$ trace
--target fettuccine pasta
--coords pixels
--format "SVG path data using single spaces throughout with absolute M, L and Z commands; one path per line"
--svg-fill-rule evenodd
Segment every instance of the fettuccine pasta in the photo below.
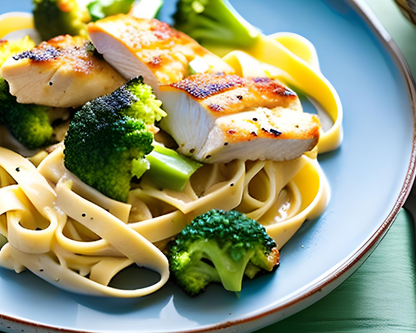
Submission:
M 132 187 L 127 204 L 112 200 L 86 185 L 64 167 L 62 143 L 49 154 L 43 154 L 41 163 L 36 167 L 25 157 L 4 148 L 0 148 L 0 232 L 9 240 L 0 250 L 0 265 L 18 272 L 27 269 L 52 284 L 69 291 L 91 295 L 118 297 L 138 297 L 150 294 L 161 288 L 169 278 L 168 262 L 163 251 L 169 241 L 174 237 L 195 217 L 213 208 L 227 210 L 235 209 L 262 223 L 280 248 L 292 237 L 305 220 L 318 217 L 326 207 L 330 196 L 328 183 L 317 159 L 317 152 L 321 153 L 336 149 L 342 141 L 342 107 L 336 91 L 320 72 L 316 52 L 311 43 L 299 36 L 287 33 L 279 33 L 263 39 L 251 52 L 233 51 L 223 58 L 240 76 L 247 77 L 269 76 L 302 91 L 324 109 L 332 120 L 332 126 L 322 133 L 317 149 L 294 160 L 285 162 L 236 160 L 226 164 L 205 164 L 194 174 L 181 192 L 158 188 L 144 175 L 140 182 Z M 111 285 L 112 278 L 132 263 L 159 273 L 159 280 L 149 286 L 132 290 L 119 289 Z

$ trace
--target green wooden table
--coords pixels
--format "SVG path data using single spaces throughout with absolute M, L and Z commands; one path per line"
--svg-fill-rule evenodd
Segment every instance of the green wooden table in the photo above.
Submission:
M 413 218 L 403 209 L 388 233 L 364 264 L 350 277 L 335 290 L 327 296 L 308 308 L 282 321 L 258 331 L 259 333 L 332 332 L 386 333 L 390 332 L 416 332 L 416 287 L 415 236 Z M 413 73 L 416 78 L 416 27 L 406 20 L 396 6 L 393 0 L 365 0 L 402 51 Z
M 404 18 L 400 11 L 396 6 L 393 0 L 364 0 L 375 14 L 399 47 L 404 55 L 413 73 L 414 77 L 416 77 L 416 27 Z

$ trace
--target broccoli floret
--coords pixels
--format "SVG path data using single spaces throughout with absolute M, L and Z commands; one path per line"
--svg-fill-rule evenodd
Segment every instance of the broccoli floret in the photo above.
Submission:
M 64 161 L 66 168 L 76 175 L 84 182 L 111 198 L 122 202 L 127 202 L 132 176 L 140 177 L 148 168 L 148 163 L 144 157 L 152 151 L 153 134 L 147 128 L 146 124 L 151 124 L 165 114 L 158 106 L 161 102 L 157 101 L 149 86 L 143 83 L 142 76 L 132 79 L 124 85 L 109 95 L 99 97 L 85 104 L 75 115 L 69 126 L 64 142 Z
M 177 284 L 188 294 L 194 296 L 204 291 L 206 286 L 211 282 L 221 282 L 226 290 L 237 292 L 241 290 L 242 282 L 245 272 L 251 279 L 260 271 L 272 271 L 274 267 L 278 265 L 279 255 L 275 242 L 266 232 L 265 228 L 256 221 L 237 211 L 226 211 L 214 209 L 195 218 L 177 237 L 168 252 L 171 273 Z
M 227 0 L 178 0 L 176 10 L 173 16 L 175 28 L 189 35 L 203 45 L 207 46 L 216 45 L 221 45 L 234 48 L 240 48 L 244 49 L 251 48 L 256 43 L 257 39 L 260 35 L 260 31 L 245 20 L 231 5 Z
M 84 37 L 88 37 L 86 29 L 86 24 L 93 21 L 112 15 L 120 13 L 127 14 L 132 8 L 134 0 L 33 0 L 34 7 L 33 12 L 35 26 L 44 41 L 60 35 L 68 34 L 74 36 L 78 35 Z
M 33 14 L 35 27 L 43 40 L 48 40 L 59 35 L 68 34 L 74 36 L 80 35 L 87 38 L 86 25 L 91 19 L 87 9 L 86 5 L 82 5 L 81 1 L 75 0 L 33 0 Z
M 125 88 L 129 93 L 131 97 L 131 105 L 123 108 L 123 112 L 129 116 L 134 118 L 143 120 L 147 124 L 152 124 L 160 120 L 167 115 L 166 112 L 161 109 L 162 102 L 156 99 L 156 97 L 153 93 L 151 86 L 143 83 L 143 77 L 138 77 L 140 78 L 132 79 L 127 85 L 126 83 Z
M 10 95 L 8 83 L 4 79 L 0 77 L 0 123 L 4 124 L 13 136 L 24 146 L 29 149 L 36 149 L 47 145 L 52 142 L 53 130 L 48 115 L 49 107 L 30 104 L 19 104 L 14 96 Z M 13 42 L 1 41 L 0 46 L 0 66 L 10 57 L 18 53 L 33 47 L 35 43 L 28 37 Z
M 52 143 L 53 132 L 53 128 L 50 122 L 48 114 L 49 107 L 32 104 L 21 104 L 16 101 L 16 98 L 9 93 L 9 87 L 6 81 L 2 78 L 0 78 L 0 123 L 4 124 L 13 136 L 24 146 L 29 149 L 34 149 L 42 147 Z

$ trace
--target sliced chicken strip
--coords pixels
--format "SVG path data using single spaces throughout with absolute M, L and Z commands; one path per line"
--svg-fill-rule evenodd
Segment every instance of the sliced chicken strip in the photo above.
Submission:
M 192 75 L 184 80 L 172 84 L 160 86 L 160 98 L 163 102 L 163 107 L 169 115 L 161 121 L 161 127 L 175 139 L 179 146 L 179 151 L 184 154 L 206 163 L 228 162 L 234 159 L 283 161 L 297 158 L 305 152 L 313 149 L 319 140 L 320 124 L 317 116 L 301 112 L 301 107 L 299 99 L 295 93 L 275 80 L 267 78 L 242 78 L 235 75 L 209 74 Z
M 67 35 L 55 37 L 47 42 L 43 42 L 32 50 L 21 53 L 8 59 L 1 68 L 0 76 L 4 77 L 9 84 L 11 94 L 17 97 L 18 103 L 31 103 L 56 107 L 78 107 L 95 98 L 112 92 L 125 83 L 125 79 L 103 59 L 95 54 L 94 48 L 90 42 L 80 37 L 73 37 Z
M 189 72 L 189 64 L 193 61 L 198 61 L 206 64 L 206 72 L 211 73 L 221 72 L 230 73 L 235 71 L 220 58 L 208 51 L 187 35 L 172 28 L 166 23 L 153 19 L 146 19 L 134 17 L 129 15 L 119 14 L 89 24 L 87 28 L 91 39 L 97 49 L 111 65 L 115 68 L 127 79 L 142 75 L 146 83 L 152 86 L 156 94 L 158 93 L 158 85 L 174 83 L 185 78 Z

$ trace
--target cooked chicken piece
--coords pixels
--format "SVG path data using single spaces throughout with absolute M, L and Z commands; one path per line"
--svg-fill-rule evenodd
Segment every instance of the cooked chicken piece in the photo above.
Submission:
M 219 57 L 211 53 L 187 35 L 172 28 L 167 24 L 154 19 L 143 19 L 127 15 L 119 14 L 89 24 L 87 28 L 91 39 L 99 53 L 103 54 L 104 58 L 127 79 L 141 75 L 146 83 L 152 86 L 157 96 L 158 90 L 158 84 L 170 84 L 181 80 L 187 76 L 190 63 L 199 63 L 201 67 L 205 67 L 203 71 L 210 73 L 222 72 L 227 73 L 234 73 L 233 69 Z
M 2 66 L 0 75 L 8 81 L 11 94 L 17 97 L 18 103 L 30 103 L 58 107 L 78 107 L 95 98 L 112 92 L 127 81 L 102 58 L 94 55 L 94 48 L 90 42 L 80 37 L 72 37 L 67 35 L 53 38 L 47 42 L 43 42 L 32 50 L 21 53 L 8 59 Z
M 206 163 L 227 162 L 234 159 L 283 161 L 293 159 L 314 148 L 318 141 L 319 137 L 320 124 L 317 116 L 302 112 L 300 102 L 296 94 L 275 80 L 267 78 L 242 78 L 235 75 L 207 74 L 200 74 L 191 76 L 179 82 L 160 86 L 160 98 L 168 115 L 161 123 L 161 127 L 175 139 L 179 146 L 179 151 L 184 154 Z

